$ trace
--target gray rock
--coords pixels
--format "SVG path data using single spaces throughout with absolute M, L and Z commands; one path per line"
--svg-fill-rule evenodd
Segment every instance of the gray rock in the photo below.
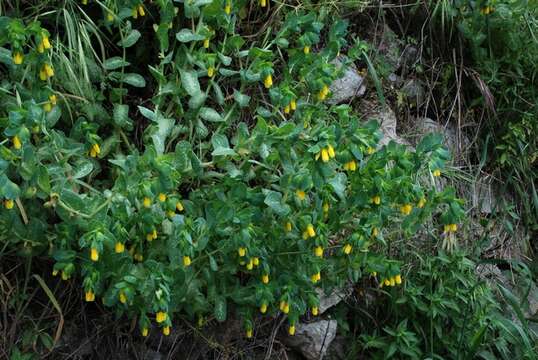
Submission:
M 296 327 L 296 332 L 294 336 L 290 336 L 286 338 L 286 341 L 290 347 L 292 347 L 301 352 L 304 357 L 310 360 L 317 360 L 322 359 L 334 338 L 335 338 L 337 329 L 337 320 L 319 320 L 319 321 L 307 324 L 299 323 Z
M 425 99 L 425 92 L 423 87 L 420 81 L 413 79 L 408 79 L 404 84 L 401 89 L 401 91 L 405 96 L 409 102 L 409 103 L 413 105 L 418 106 L 422 105 Z
M 400 67 L 400 63 L 401 49 L 403 46 L 403 41 L 386 25 L 385 25 L 380 43 L 379 42 L 378 49 L 379 53 L 383 56 L 388 64 L 392 69 L 392 71 L 396 71 Z
M 464 159 L 466 158 L 465 154 L 470 146 L 470 141 L 465 135 L 460 132 L 450 123 L 445 126 L 427 117 L 417 118 L 416 123 L 417 136 L 419 140 L 425 135 L 433 132 L 442 133 L 445 145 L 447 146 L 455 160 Z
M 380 109 L 374 113 L 370 115 L 370 118 L 378 121 L 380 125 L 380 129 L 384 136 L 379 143 L 380 146 L 386 145 L 392 140 L 400 144 L 406 145 L 410 145 L 407 141 L 397 135 L 396 131 L 397 123 L 396 116 L 393 110 L 387 107 L 383 108 L 385 109 Z
M 336 305 L 346 298 L 350 293 L 352 291 L 351 288 L 336 289 L 327 296 L 322 289 L 318 288 L 316 289 L 319 299 L 319 305 L 318 310 L 320 315 L 330 308 Z
M 340 78 L 335 80 L 330 86 L 331 97 L 327 101 L 330 105 L 339 104 L 350 100 L 357 96 L 363 96 L 367 88 L 363 85 L 364 79 L 358 72 L 355 66 L 351 62 L 344 71 L 343 76 Z M 332 62 L 340 70 L 346 62 L 345 58 L 341 57 L 336 59 Z

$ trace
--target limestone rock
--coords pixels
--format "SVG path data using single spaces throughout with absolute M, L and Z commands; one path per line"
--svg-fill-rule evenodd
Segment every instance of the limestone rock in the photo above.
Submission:
M 342 103 L 351 100 L 356 96 L 360 96 L 364 95 L 366 88 L 363 84 L 364 79 L 358 72 L 356 68 L 353 64 L 349 64 L 341 78 L 335 80 L 330 86 L 330 90 L 331 96 L 327 102 L 333 105 Z M 332 62 L 339 69 L 343 67 L 346 60 L 345 58 L 337 58 Z
M 337 329 L 337 320 L 320 320 L 315 322 L 305 324 L 301 323 L 296 325 L 296 332 L 294 336 L 290 336 L 286 338 L 286 341 L 290 347 L 292 347 L 301 353 L 306 359 L 313 360 L 317 360 L 322 359 L 334 338 L 335 338 Z

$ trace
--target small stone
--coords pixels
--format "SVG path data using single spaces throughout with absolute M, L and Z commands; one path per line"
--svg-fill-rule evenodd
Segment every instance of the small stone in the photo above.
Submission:
M 330 104 L 339 104 L 351 100 L 355 97 L 364 95 L 366 88 L 363 84 L 364 79 L 358 72 L 355 66 L 351 62 L 344 71 L 343 76 L 340 78 L 335 80 L 330 86 L 330 92 L 331 96 L 326 103 Z M 349 61 L 344 57 L 341 57 L 331 61 L 339 70 Z

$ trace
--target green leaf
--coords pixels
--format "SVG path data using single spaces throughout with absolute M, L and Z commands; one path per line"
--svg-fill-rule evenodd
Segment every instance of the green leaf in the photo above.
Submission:
M 227 314 L 227 306 L 225 297 L 221 296 L 220 296 L 216 298 L 215 302 L 214 313 L 216 320 L 220 322 L 224 322 L 226 320 Z
M 0 175 L 0 197 L 3 197 L 9 199 L 15 199 L 19 197 L 20 193 L 20 189 L 18 185 L 9 180 L 5 174 Z
M 242 93 L 236 90 L 234 90 L 234 99 L 238 104 L 241 108 L 247 107 L 251 98 L 250 97 L 250 96 L 242 94 Z
M 345 191 L 347 182 L 347 178 L 345 174 L 341 173 L 336 174 L 333 178 L 329 180 L 329 184 L 332 188 L 336 195 L 341 199 L 345 199 Z
M 37 183 L 40 189 L 48 195 L 51 191 L 50 178 L 46 167 L 42 165 L 39 168 L 37 176 Z
M 226 136 L 222 134 L 214 134 L 211 140 L 214 150 L 212 153 L 212 156 L 219 156 L 236 155 L 235 151 L 230 148 L 228 140 Z
M 198 34 L 193 33 L 190 29 L 185 28 L 176 33 L 176 39 L 180 41 L 181 42 L 185 43 L 193 41 L 197 41 L 204 40 L 205 36 Z
M 108 59 L 103 63 L 103 67 L 107 70 L 113 70 L 126 66 L 130 65 L 130 63 L 124 60 L 120 57 L 113 57 Z
M 137 106 L 141 114 L 148 119 L 152 121 L 155 121 L 156 117 L 156 114 L 151 110 L 145 107 L 139 106 Z
M 265 197 L 264 203 L 270 207 L 276 214 L 283 217 L 289 214 L 291 210 L 287 204 L 282 204 L 282 194 L 278 192 L 270 190 L 264 189 L 263 190 Z
M 185 90 L 190 96 L 194 96 L 199 93 L 200 93 L 200 85 L 198 79 L 197 73 L 195 71 L 191 70 L 187 70 L 182 69 L 180 72 L 181 81 L 182 85 Z
M 222 116 L 215 110 L 211 108 L 206 107 L 202 107 L 200 110 L 199 114 L 201 118 L 207 121 L 214 122 L 223 122 L 224 120 Z
M 134 45 L 138 40 L 141 36 L 141 33 L 137 30 L 136 29 L 131 31 L 128 35 L 121 40 L 118 44 L 119 45 L 125 48 L 128 48 Z
M 128 73 L 123 76 L 122 80 L 123 82 L 135 87 L 145 87 L 146 85 L 145 79 L 140 75 L 135 73 Z
M 132 124 L 130 124 L 130 120 L 128 116 L 129 106 L 125 104 L 114 104 L 113 115 L 113 119 L 115 124 L 120 127 L 127 127 Z

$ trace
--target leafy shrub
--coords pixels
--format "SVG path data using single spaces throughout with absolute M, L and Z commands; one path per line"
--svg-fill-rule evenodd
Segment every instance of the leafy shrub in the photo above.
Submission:
M 308 311 L 317 314 L 318 298 L 315 289 L 332 287 L 375 273 L 386 287 L 401 283 L 400 262 L 384 257 L 384 233 L 393 225 L 410 235 L 434 215 L 449 240 L 462 216 L 461 205 L 450 188 L 440 192 L 420 185 L 418 179 L 428 175 L 435 182 L 449 156 L 437 136 L 427 136 L 414 152 L 392 142 L 386 147 L 377 146 L 381 135 L 376 122 L 361 122 L 348 106 L 328 106 L 329 84 L 341 73 L 331 62 L 345 45 L 347 23 L 335 20 L 329 28 L 313 13 L 290 12 L 277 29 L 269 28 L 257 37 L 239 35 L 245 16 L 263 17 L 262 8 L 245 1 L 198 0 L 175 3 L 164 0 L 147 3 L 119 0 L 100 3 L 88 2 L 88 8 L 67 2 L 61 27 L 53 28 L 53 19 L 45 15 L 40 22 L 14 8 L 15 16 L 0 18 L 0 57 L 2 76 L 0 123 L 2 129 L 0 191 L 5 207 L 0 216 L 0 225 L 10 248 L 19 250 L 24 255 L 46 254 L 54 259 L 53 274 L 79 282 L 88 303 L 101 298 L 104 305 L 138 319 L 142 335 L 147 336 L 153 316 L 165 335 L 169 334 L 174 314 L 180 312 L 194 318 L 212 314 L 219 321 L 225 321 L 231 303 L 244 320 L 248 338 L 252 334 L 254 312 L 274 313 L 279 309 L 289 316 L 291 335 L 298 317 Z M 72 27 L 86 19 L 85 11 L 96 18 L 81 28 L 78 43 Z M 102 50 L 107 57 L 98 56 L 100 44 L 118 44 Z M 42 9 L 57 9 L 54 1 L 42 3 Z M 148 16 L 159 21 L 147 28 Z

